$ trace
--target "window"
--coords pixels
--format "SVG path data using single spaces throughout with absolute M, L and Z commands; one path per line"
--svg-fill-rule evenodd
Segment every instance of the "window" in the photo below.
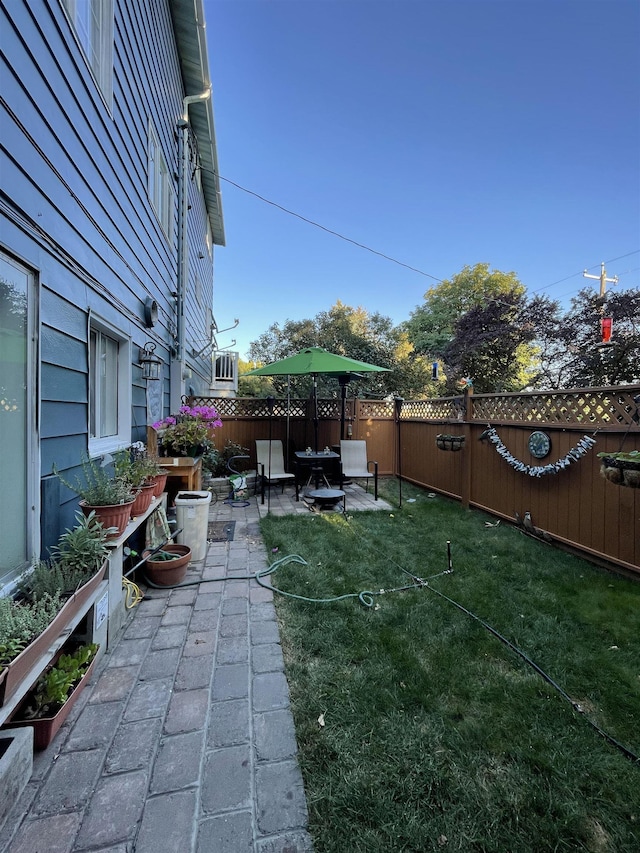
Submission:
M 235 354 L 231 353 L 219 353 L 215 359 L 215 382 L 233 382 L 235 379 L 235 365 L 236 363 Z
M 76 38 L 82 49 L 86 60 L 101 91 L 107 102 L 110 106 L 112 90 L 112 72 L 113 62 L 112 55 L 113 33 L 113 0 L 61 0 L 71 22 Z
M 211 224 L 209 219 L 207 216 L 207 227 L 206 231 L 205 240 L 209 257 L 212 257 L 213 238 Z
M 131 406 L 130 351 L 129 341 L 120 334 L 92 317 L 89 333 L 89 450 L 91 455 L 115 450 L 130 442 L 130 410 Z
M 5 254 L 0 253 L 0 445 L 3 449 L 3 482 L 11 486 L 0 491 L 0 516 L 2 520 L 2 547 L 0 551 L 0 587 L 14 580 L 19 573 L 29 565 L 37 552 L 39 530 L 36 521 L 39 511 L 37 486 L 39 475 L 36 424 L 37 417 L 36 368 L 36 323 L 33 315 L 36 309 L 34 274 Z
M 149 127 L 148 160 L 148 195 L 166 236 L 170 239 L 172 227 L 174 208 L 174 193 L 170 175 L 165 158 L 160 147 L 158 137 L 150 122 Z

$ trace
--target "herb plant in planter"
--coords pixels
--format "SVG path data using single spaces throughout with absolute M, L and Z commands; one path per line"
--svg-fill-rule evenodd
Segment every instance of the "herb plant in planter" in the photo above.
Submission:
M 134 501 L 130 508 L 131 517 L 137 516 L 145 512 L 153 502 L 155 487 L 153 477 L 161 471 L 160 467 L 143 452 L 133 447 L 129 450 L 122 451 L 116 455 L 114 463 L 116 478 L 129 484 L 135 496 Z
M 48 651 L 65 633 L 71 620 L 83 611 L 104 576 L 108 550 L 106 543 L 108 534 L 92 513 L 86 518 L 78 512 L 78 526 L 63 533 L 56 546 L 51 549 L 51 560 L 39 563 L 21 585 L 18 599 L 0 598 L 0 706 L 15 693 L 19 686 L 38 664 L 46 665 Z
M 95 460 L 84 458 L 81 463 L 85 482 L 78 479 L 72 484 L 62 477 L 54 465 L 53 472 L 58 475 L 62 483 L 81 496 L 80 507 L 87 516 L 93 509 L 105 529 L 114 528 L 107 538 L 116 538 L 125 531 L 130 515 L 130 509 L 134 499 L 134 494 L 130 483 L 123 479 L 112 474 Z
M 34 746 L 37 751 L 47 747 L 67 717 L 83 687 L 90 677 L 98 646 L 95 643 L 81 646 L 71 653 L 60 655 L 54 663 L 40 678 L 35 687 L 24 701 L 11 725 L 31 725 L 34 729 Z

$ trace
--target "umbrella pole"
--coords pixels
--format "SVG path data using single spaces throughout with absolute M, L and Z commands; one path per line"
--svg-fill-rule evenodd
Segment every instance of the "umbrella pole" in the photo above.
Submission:
M 290 465 L 290 403 L 291 397 L 290 378 L 290 374 L 287 375 L 287 409 L 286 432 L 286 455 L 287 465 L 286 469 L 288 473 L 291 470 Z
M 318 435 L 319 429 L 318 406 L 317 378 L 317 374 L 313 373 L 313 388 L 314 410 L 314 437 L 315 443 L 314 448 L 315 452 L 318 452 Z
M 346 407 L 347 385 L 349 381 L 349 376 L 339 376 L 339 382 L 341 390 L 341 409 L 340 432 L 340 440 L 344 440 L 346 438 L 345 433 L 346 411 Z

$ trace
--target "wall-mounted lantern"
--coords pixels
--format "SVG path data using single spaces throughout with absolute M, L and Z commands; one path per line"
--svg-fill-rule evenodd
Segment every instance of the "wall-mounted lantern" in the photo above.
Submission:
M 146 342 L 144 346 L 140 351 L 140 362 L 142 369 L 142 378 L 146 380 L 159 380 L 162 366 L 162 360 L 154 353 L 156 346 L 154 342 Z

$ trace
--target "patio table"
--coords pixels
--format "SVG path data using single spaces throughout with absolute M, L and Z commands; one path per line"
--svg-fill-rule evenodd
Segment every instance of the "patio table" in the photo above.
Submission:
M 299 500 L 300 479 L 299 472 L 309 466 L 309 475 L 304 488 L 308 486 L 315 477 L 315 488 L 318 489 L 321 479 L 329 490 L 331 487 L 326 475 L 325 466 L 329 463 L 333 463 L 340 458 L 339 454 L 332 451 L 295 451 L 296 463 L 296 500 Z

